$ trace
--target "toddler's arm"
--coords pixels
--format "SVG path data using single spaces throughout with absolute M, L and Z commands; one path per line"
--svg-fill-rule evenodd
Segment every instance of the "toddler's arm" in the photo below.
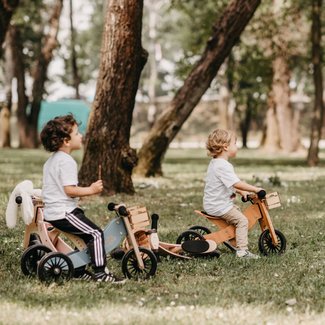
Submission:
M 71 197 L 82 197 L 97 194 L 103 191 L 103 184 L 102 180 L 97 180 L 96 182 L 92 183 L 89 187 L 71 186 L 64 186 L 64 190 L 66 194 L 67 195 Z
M 263 188 L 257 187 L 249 184 L 243 181 L 240 181 L 236 183 L 232 186 L 237 190 L 237 192 L 243 196 L 245 196 L 246 193 L 243 193 L 245 195 L 242 195 L 242 191 L 243 192 L 250 192 L 257 193 L 262 190 L 263 190 Z

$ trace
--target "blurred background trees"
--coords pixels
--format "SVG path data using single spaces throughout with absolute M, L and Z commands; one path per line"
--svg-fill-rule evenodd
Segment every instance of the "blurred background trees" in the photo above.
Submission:
M 261 3 L 241 35 L 237 37 L 232 48 L 205 91 L 201 100 L 193 102 L 193 109 L 184 120 L 162 150 L 156 143 L 151 156 L 158 158 L 157 173 L 162 173 L 161 164 L 164 154 L 171 142 L 192 142 L 200 145 L 212 129 L 218 127 L 236 129 L 243 147 L 258 146 L 267 152 L 282 152 L 289 153 L 304 150 L 309 166 L 318 164 L 319 143 L 324 136 L 323 60 L 324 26 L 325 13 L 322 0 L 301 1 L 267 0 Z M 102 0 L 76 2 L 71 0 L 44 0 L 28 1 L 0 0 L 1 43 L 0 94 L 0 146 L 11 146 L 10 136 L 14 119 L 18 119 L 21 147 L 38 147 L 37 122 L 42 100 L 51 100 L 63 97 L 80 98 L 89 102 L 94 110 L 95 86 L 100 74 L 100 57 L 103 52 L 102 35 L 108 1 Z M 223 16 L 225 8 L 236 1 L 216 0 L 206 0 L 203 5 L 198 1 L 164 0 L 144 1 L 142 24 L 142 42 L 149 55 L 139 80 L 129 139 L 139 147 L 141 171 L 141 156 L 145 157 L 149 150 L 144 146 L 140 149 L 152 128 L 169 108 L 192 71 L 199 61 L 216 27 L 215 23 Z M 120 52 L 115 60 L 122 63 L 127 53 Z M 111 82 L 118 84 L 120 78 L 129 77 L 114 75 Z M 190 97 L 183 97 L 183 104 L 190 105 Z M 202 87 L 201 81 L 192 85 L 194 90 Z M 125 95 L 123 87 L 117 87 L 118 95 Z

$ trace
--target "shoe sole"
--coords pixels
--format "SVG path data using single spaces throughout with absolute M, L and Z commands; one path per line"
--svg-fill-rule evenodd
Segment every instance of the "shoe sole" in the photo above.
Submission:
M 191 240 L 189 241 L 185 241 L 181 246 L 184 251 L 193 254 L 206 254 L 215 251 L 217 246 L 215 242 L 210 240 Z
M 243 255 L 245 256 L 236 256 L 237 258 L 242 259 L 260 259 L 260 256 L 247 256 Z

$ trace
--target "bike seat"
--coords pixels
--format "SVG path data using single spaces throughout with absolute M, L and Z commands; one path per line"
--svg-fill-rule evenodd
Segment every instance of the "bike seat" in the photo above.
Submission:
M 200 215 L 209 219 L 215 219 L 213 220 L 218 219 L 220 219 L 220 217 L 211 215 L 207 213 L 207 212 L 203 210 L 199 211 L 200 210 L 195 210 L 196 213 L 200 214 Z

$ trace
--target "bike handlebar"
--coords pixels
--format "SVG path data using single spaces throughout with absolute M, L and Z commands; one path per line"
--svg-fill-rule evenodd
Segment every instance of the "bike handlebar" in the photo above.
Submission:
M 259 199 L 263 199 L 266 195 L 266 191 L 264 190 L 259 191 L 258 193 L 256 193 Z M 243 196 L 242 198 L 242 202 L 246 203 L 247 202 L 251 200 L 253 198 L 249 195 L 247 195 L 246 200 Z
M 109 203 L 107 207 L 109 211 L 117 211 L 120 215 L 124 216 L 128 216 L 128 212 L 125 206 L 123 205 L 119 205 L 115 203 L 111 202 L 112 203 Z
M 107 207 L 109 211 L 114 211 L 115 210 L 115 206 L 118 205 L 112 202 L 110 202 Z
M 159 215 L 157 214 L 152 214 L 151 217 L 152 222 L 151 227 L 151 229 L 156 229 L 157 231 L 158 223 Z
M 125 206 L 120 206 L 118 209 L 118 213 L 123 216 L 128 216 L 128 212 Z

